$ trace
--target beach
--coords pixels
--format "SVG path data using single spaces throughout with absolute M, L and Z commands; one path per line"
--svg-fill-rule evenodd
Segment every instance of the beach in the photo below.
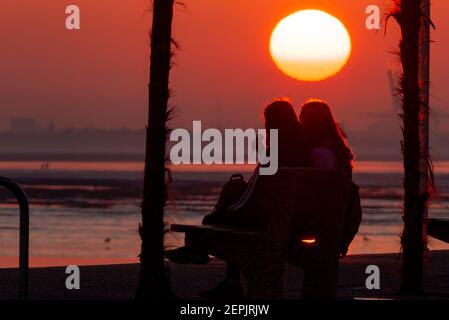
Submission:
M 352 255 L 340 260 L 339 283 L 337 289 L 337 299 L 343 300 L 412 299 L 426 299 L 449 300 L 449 251 L 433 251 L 427 253 L 424 280 L 425 295 L 418 297 L 402 297 L 397 294 L 400 284 L 400 276 L 399 272 L 400 262 L 397 254 L 365 255 Z M 66 290 L 65 285 L 66 276 L 64 267 L 40 268 L 34 268 L 30 270 L 30 285 L 29 298 L 33 300 L 126 300 L 133 299 L 138 280 L 139 270 L 139 264 L 118 264 L 114 265 L 90 266 L 80 266 L 80 290 Z M 225 267 L 223 262 L 217 259 L 212 259 L 208 265 L 182 265 L 168 264 L 172 288 L 175 295 L 182 300 L 200 300 L 198 292 L 209 289 L 223 279 Z M 18 269 L 0 269 L 0 299 L 18 299 Z M 287 265 L 284 277 L 284 299 L 290 300 L 299 299 L 303 274 L 301 270 Z M 368 276 L 365 272 L 368 265 L 377 265 L 380 270 L 380 290 L 368 290 L 365 285 L 365 281 Z

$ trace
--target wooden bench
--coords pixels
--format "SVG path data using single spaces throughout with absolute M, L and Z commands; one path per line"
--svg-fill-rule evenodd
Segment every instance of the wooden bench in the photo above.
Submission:
M 431 218 L 427 219 L 427 229 L 428 235 L 433 237 L 439 240 L 444 242 L 449 243 L 449 219 L 434 219 Z
M 222 226 L 201 225 L 197 226 L 173 224 L 170 229 L 175 232 L 185 232 L 187 237 L 201 238 L 202 247 L 214 256 L 240 268 L 246 277 L 248 299 L 274 299 L 282 297 L 284 264 L 288 262 L 304 269 L 305 273 L 303 291 L 303 298 L 334 298 L 336 289 L 339 242 L 343 225 L 343 218 L 349 195 L 350 176 L 338 170 L 290 169 L 282 168 L 274 176 L 260 176 L 249 199 L 242 210 L 242 214 L 250 214 L 253 220 L 259 217 L 269 217 L 267 228 L 256 230 L 229 228 Z

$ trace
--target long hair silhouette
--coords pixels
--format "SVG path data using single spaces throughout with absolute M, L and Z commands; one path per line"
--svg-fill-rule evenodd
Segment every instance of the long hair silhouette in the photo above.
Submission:
M 296 167 L 300 167 L 309 166 L 310 162 L 308 156 L 305 146 L 303 135 L 297 119 L 297 115 L 291 103 L 285 99 L 279 99 L 269 104 L 264 110 L 265 127 L 267 130 L 274 129 L 278 129 L 278 146 L 279 166 Z M 269 134 L 267 134 L 267 147 L 270 148 Z
M 309 99 L 302 105 L 299 118 L 299 122 L 305 139 L 306 146 L 309 151 L 320 146 L 325 146 L 330 148 L 333 152 L 336 158 L 337 163 L 336 166 L 345 169 L 352 170 L 354 155 L 346 140 L 346 138 L 340 127 L 336 121 L 328 104 L 321 100 L 317 99 Z

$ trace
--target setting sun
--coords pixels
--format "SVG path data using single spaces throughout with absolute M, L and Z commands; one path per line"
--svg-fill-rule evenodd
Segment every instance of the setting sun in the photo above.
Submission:
M 287 75 L 295 79 L 306 81 L 319 81 L 330 77 L 336 74 L 344 67 L 348 60 L 351 53 L 351 42 L 350 35 L 341 21 L 325 12 L 317 10 L 303 10 L 292 14 L 281 20 L 272 33 L 270 43 L 270 51 L 272 58 L 279 69 Z

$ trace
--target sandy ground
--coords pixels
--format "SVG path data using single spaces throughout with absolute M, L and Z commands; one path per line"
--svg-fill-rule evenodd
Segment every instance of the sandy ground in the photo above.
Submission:
M 81 300 L 91 300 L 132 299 L 138 279 L 139 266 L 135 264 L 122 264 L 118 265 L 90 266 L 81 266 L 81 290 L 66 290 L 65 285 L 65 267 L 36 268 L 30 269 L 30 299 L 41 300 L 56 299 Z M 338 299 L 400 299 L 396 294 L 399 287 L 400 281 L 399 271 L 400 261 L 397 254 L 384 254 L 382 255 L 353 255 L 342 260 L 340 266 L 338 293 Z M 179 265 L 169 264 L 171 279 L 174 293 L 182 299 L 199 299 L 198 292 L 212 287 L 221 280 L 224 274 L 224 263 L 216 259 L 212 259 L 210 263 L 202 266 L 192 265 Z M 433 251 L 428 254 L 425 267 L 425 287 L 426 295 L 419 298 L 428 299 L 449 299 L 449 251 Z M 18 269 L 0 269 L 0 299 L 16 299 L 18 295 Z M 299 299 L 302 279 L 302 271 L 287 265 L 284 282 L 284 299 Z M 365 272 L 368 265 L 376 265 L 380 268 L 381 289 L 371 291 L 366 289 L 365 282 L 367 276 Z

